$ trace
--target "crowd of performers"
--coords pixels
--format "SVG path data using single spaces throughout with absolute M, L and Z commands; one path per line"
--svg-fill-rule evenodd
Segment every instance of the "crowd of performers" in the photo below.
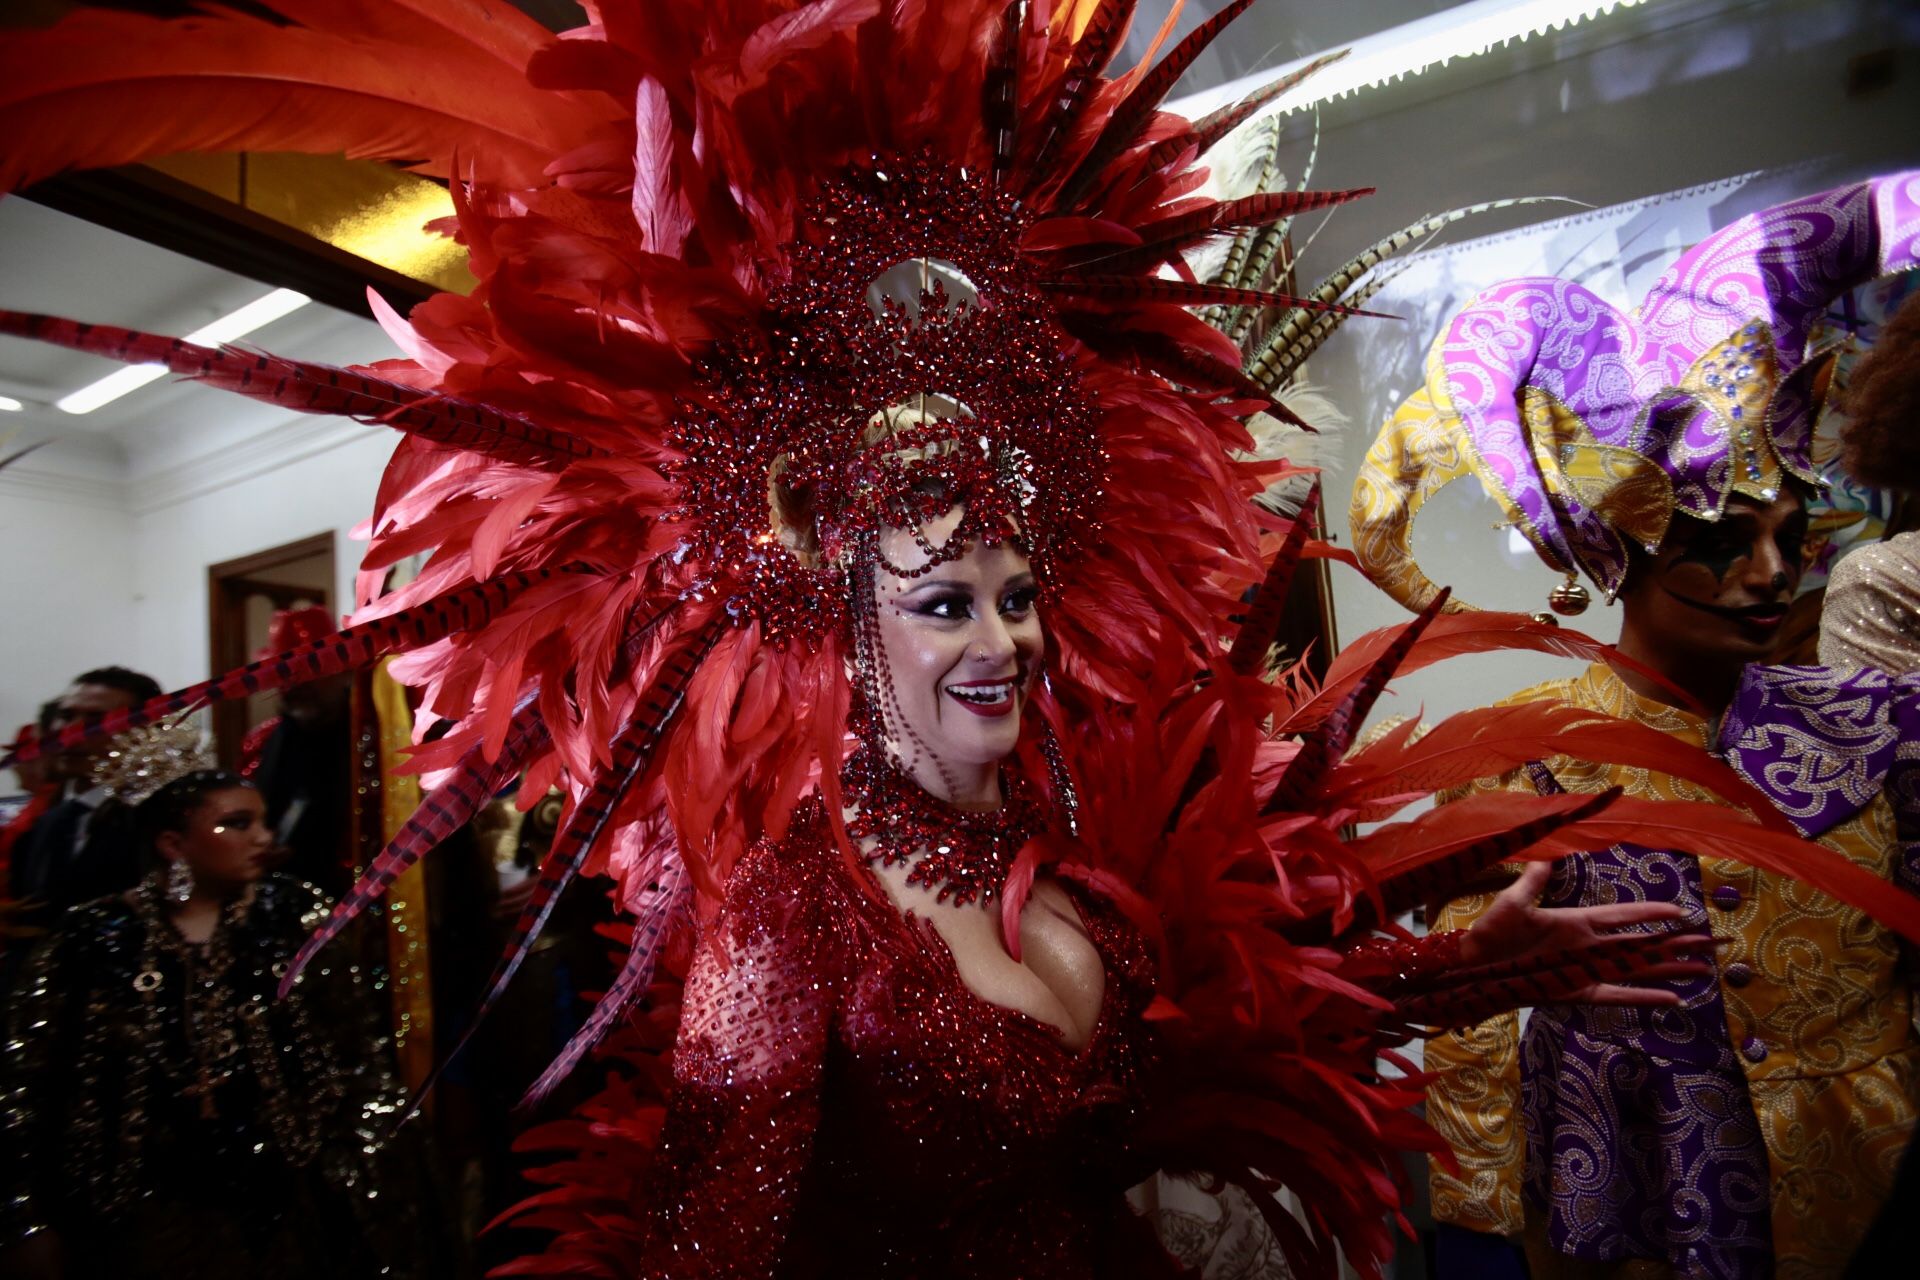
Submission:
M 1318 539 L 1319 499 L 1275 510 L 1270 489 L 1298 476 L 1246 423 L 1289 419 L 1285 377 L 1348 305 L 1279 290 L 1262 230 L 1364 192 L 1203 190 L 1206 153 L 1277 90 L 1189 122 L 1158 102 L 1244 0 L 1140 67 L 1107 75 L 1132 6 L 1111 1 L 595 3 L 566 39 L 481 0 L 321 5 L 265 0 L 274 22 L 224 10 L 182 21 L 85 10 L 10 42 L 4 183 L 190 148 L 337 151 L 406 163 L 449 180 L 478 288 L 380 318 L 407 358 L 349 371 L 50 317 L 0 311 L 0 331 L 146 362 L 253 397 L 395 428 L 354 616 L 175 694 L 96 683 L 11 759 L 69 762 L 62 791 L 15 842 L 10 882 L 44 936 L 10 942 L 3 1263 L 18 1275 L 445 1275 L 475 1265 L 436 1231 L 434 1156 L 413 1113 L 428 1073 L 396 1077 L 356 921 L 512 793 L 556 820 L 475 1007 L 507 996 L 571 888 L 611 898 L 613 965 L 527 1100 L 595 1082 L 520 1139 L 534 1166 L 508 1221 L 527 1251 L 500 1275 L 1094 1277 L 1259 1274 L 1173 1224 L 1156 1187 L 1195 1185 L 1250 1214 L 1293 1275 L 1379 1274 L 1406 1225 L 1409 1153 L 1429 1155 L 1441 1276 L 1832 1277 L 1905 1253 L 1920 1172 L 1907 1157 L 1920 1091 L 1909 947 L 1920 941 L 1920 567 L 1910 531 L 1859 551 L 1831 575 L 1815 665 L 1775 665 L 1823 483 L 1815 425 L 1845 402 L 1844 465 L 1858 481 L 1912 493 L 1919 317 L 1909 305 L 1846 376 L 1817 331 L 1835 298 L 1920 263 L 1920 172 L 1879 176 L 1750 214 L 1686 251 L 1633 308 L 1559 278 L 1510 280 L 1480 294 L 1434 340 L 1426 384 L 1385 425 L 1353 490 L 1351 557 Z M 378 667 L 421 793 L 337 900 L 274 868 L 276 834 L 338 848 L 302 767 L 360 670 Z M 1571 618 L 1600 591 L 1623 615 L 1611 647 L 1551 618 L 1475 611 L 1414 563 L 1412 520 L 1438 486 L 1472 476 L 1564 581 L 1550 603 Z M 1506 648 L 1586 659 L 1586 671 L 1440 721 L 1361 731 L 1388 679 L 1454 655 Z M 1272 649 L 1297 570 L 1307 558 L 1347 559 L 1414 614 L 1313 673 Z M 187 713 L 220 698 L 301 687 L 241 773 L 205 769 Z M 127 879 L 55 916 L 48 887 L 74 875 L 103 786 L 126 821 Z M 1187 255 L 1221 236 L 1236 248 L 1203 280 Z M 405 586 L 384 571 L 428 551 Z

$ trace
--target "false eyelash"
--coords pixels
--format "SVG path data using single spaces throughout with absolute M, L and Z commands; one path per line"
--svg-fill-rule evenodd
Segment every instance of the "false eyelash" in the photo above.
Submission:
M 935 610 L 948 605 L 957 605 L 964 609 L 969 608 L 972 602 L 970 597 L 956 592 L 918 603 L 911 608 L 911 612 L 917 615 L 944 621 L 956 621 L 961 619 L 941 614 Z
M 1025 587 L 1005 597 L 1001 606 L 1003 612 L 1030 612 L 1038 603 L 1038 591 L 1037 587 Z

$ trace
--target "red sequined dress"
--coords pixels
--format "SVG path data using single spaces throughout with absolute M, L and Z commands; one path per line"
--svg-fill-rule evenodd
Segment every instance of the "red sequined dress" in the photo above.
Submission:
M 1107 971 L 1098 1028 L 1082 1051 L 1067 1048 L 1048 1024 L 981 999 L 964 986 L 945 944 L 926 921 L 904 916 L 873 887 L 858 884 L 816 815 L 779 846 L 763 842 L 734 874 L 716 948 L 700 948 L 689 976 L 673 1064 L 673 1090 L 654 1170 L 644 1182 L 639 1274 L 687 1276 L 1091 1276 L 1176 1274 L 1122 1194 L 1153 1171 L 1130 1160 L 1124 1135 L 1143 1100 L 1153 1053 L 1142 1015 L 1153 995 L 1152 962 L 1137 932 L 1097 896 L 1075 891 L 1073 900 Z
M 1158 1041 L 1145 1015 L 1155 996 L 1155 961 L 1138 930 L 1103 895 L 1063 882 L 1106 971 L 1101 1008 L 1091 1040 L 1076 1052 L 1047 1023 L 979 997 L 964 984 L 946 944 L 927 921 L 900 912 L 861 869 L 842 858 L 817 806 L 778 844 L 763 840 L 736 870 L 710 946 L 696 948 L 683 994 L 664 1116 L 650 1159 L 628 1184 L 632 1220 L 601 1217 L 594 1251 L 610 1274 L 685 1277 L 1171 1277 L 1183 1274 L 1124 1195 L 1156 1170 L 1131 1139 L 1160 1086 Z M 1457 961 L 1457 935 L 1370 946 L 1357 977 L 1384 988 Z M 628 1124 L 651 1109 L 611 1095 L 605 1117 Z M 630 1063 L 649 1056 L 623 1044 Z

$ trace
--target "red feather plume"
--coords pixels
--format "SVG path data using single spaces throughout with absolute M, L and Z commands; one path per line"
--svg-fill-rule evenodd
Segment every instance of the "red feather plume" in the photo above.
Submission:
M 1026 169 L 1028 176 L 1024 191 L 1031 196 L 1059 177 L 1056 165 L 1099 89 L 1099 76 L 1123 43 L 1137 0 L 1100 0 L 1067 60 L 1049 90 L 1053 97 L 1052 107 L 1039 123 L 1040 142 Z
M 1162 60 L 1139 78 L 1107 120 L 1092 147 L 1061 186 L 1057 204 L 1070 208 L 1113 160 L 1135 144 L 1162 100 L 1197 58 L 1225 28 L 1252 4 L 1254 0 L 1232 0 L 1191 32 Z

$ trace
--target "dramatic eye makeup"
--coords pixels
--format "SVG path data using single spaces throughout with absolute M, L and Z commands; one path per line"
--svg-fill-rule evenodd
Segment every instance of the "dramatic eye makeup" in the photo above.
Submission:
M 918 616 L 951 621 L 963 620 L 970 615 L 974 593 L 966 584 L 940 580 L 932 580 L 917 585 L 902 594 L 896 605 L 903 611 Z
M 1751 520 L 1740 517 L 1730 517 L 1720 523 L 1707 526 L 1686 542 L 1675 557 L 1674 565 L 1695 564 L 1707 569 L 1717 584 L 1724 582 L 1736 564 L 1751 557 L 1755 532 Z
M 1752 515 L 1731 513 L 1720 522 L 1703 526 L 1680 548 L 1673 561 L 1674 566 L 1696 564 L 1706 569 L 1718 584 L 1723 585 L 1735 567 L 1753 557 L 1760 539 L 1768 535 Z M 1804 511 L 1798 511 L 1774 527 L 1770 536 L 1789 572 L 1797 572 L 1801 566 L 1810 522 Z
M 974 607 L 975 591 L 967 584 L 936 580 L 921 584 L 901 596 L 899 607 L 909 614 L 945 621 L 959 621 L 970 617 Z M 1038 590 L 1030 575 L 1023 574 L 1006 588 L 999 600 L 999 610 L 1003 616 L 1023 616 L 1031 612 L 1037 602 Z

